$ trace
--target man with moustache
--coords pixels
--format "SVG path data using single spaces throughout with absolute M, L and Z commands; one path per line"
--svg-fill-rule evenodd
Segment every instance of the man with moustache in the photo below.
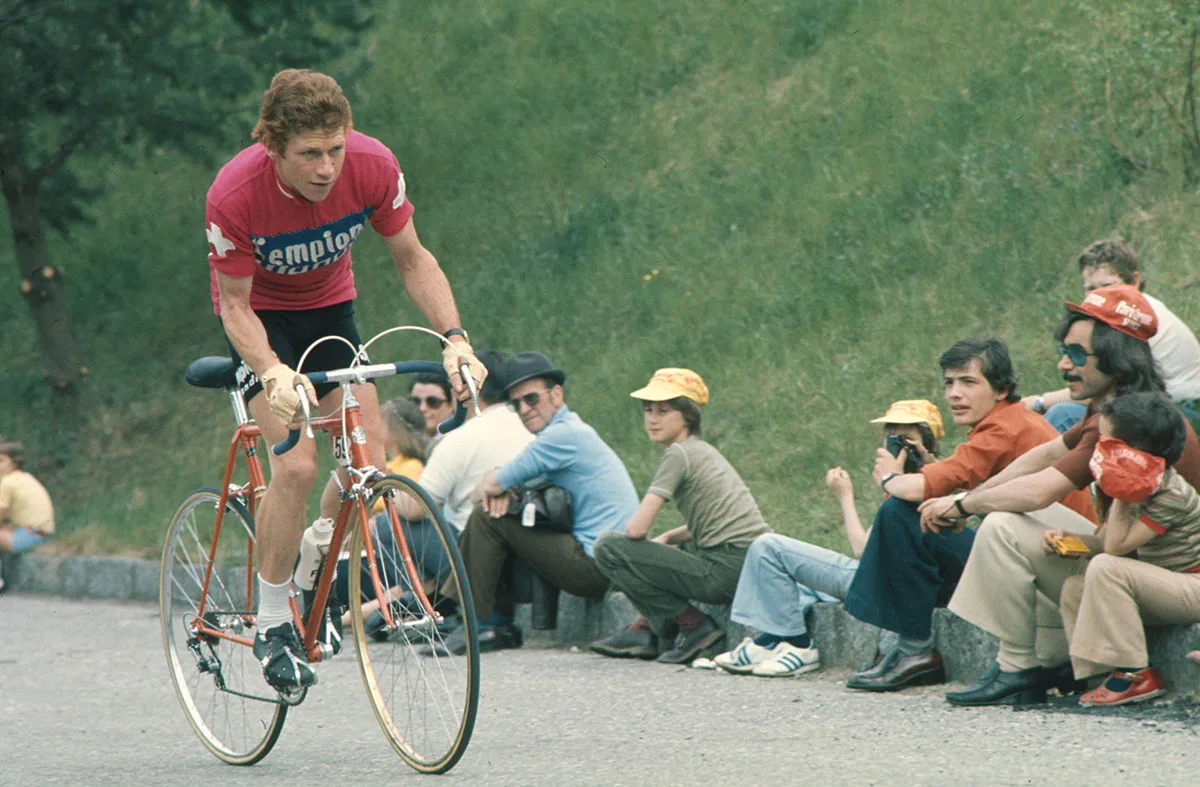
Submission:
M 990 705 L 1044 701 L 1047 688 L 1075 689 L 1058 602 L 1065 579 L 1086 569 L 1086 561 L 1069 560 L 1046 552 L 1046 534 L 1051 531 L 1094 533 L 1094 523 L 1053 501 L 1070 492 L 1087 489 L 1095 477 L 1089 463 L 1099 436 L 1099 407 L 1112 398 L 1139 392 L 1164 391 L 1164 384 L 1147 342 L 1157 329 L 1156 315 L 1143 295 L 1133 286 L 1116 285 L 1095 289 L 1079 304 L 1066 302 L 1066 315 L 1056 334 L 1060 359 L 1058 365 L 1074 401 L 1089 401 L 1087 417 L 1059 437 L 1022 455 L 1001 473 L 971 492 L 928 500 L 921 505 L 923 525 L 944 526 L 948 517 L 986 514 L 958 587 L 949 604 L 950 611 L 1000 638 L 998 657 L 969 690 L 947 694 L 947 700 L 956 705 Z M 1189 426 L 1185 446 L 1175 469 L 1191 486 L 1200 486 L 1200 444 Z M 1099 489 L 1096 494 L 1102 516 L 1106 514 L 1111 500 Z
M 903 473 L 905 451 L 895 458 L 886 449 L 878 448 L 874 478 L 891 497 L 880 506 L 857 571 L 847 593 L 843 608 L 855 617 L 894 633 L 886 639 L 892 643 L 871 667 L 850 677 L 847 688 L 868 691 L 895 691 L 909 686 L 944 682 L 945 675 L 940 654 L 933 646 L 932 613 L 949 599 L 970 553 L 975 532 L 960 528 L 922 528 L 916 503 L 961 489 L 974 489 L 1029 450 L 1055 437 L 1056 432 L 1045 420 L 1021 406 L 1007 345 L 995 338 L 967 338 L 956 343 L 940 357 L 945 397 L 956 423 L 971 429 L 967 439 L 948 459 L 927 464 L 914 473 Z M 1064 494 L 1062 501 L 1082 518 L 1096 516 L 1085 491 Z

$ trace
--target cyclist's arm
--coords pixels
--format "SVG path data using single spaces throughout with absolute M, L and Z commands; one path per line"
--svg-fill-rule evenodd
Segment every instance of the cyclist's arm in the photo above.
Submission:
M 249 304 L 253 277 L 235 277 L 216 271 L 221 317 L 225 332 L 234 348 L 255 374 L 260 377 L 271 365 L 279 361 L 270 346 L 265 328 Z
M 441 334 L 452 328 L 461 327 L 459 315 L 449 283 L 437 260 L 420 242 L 412 220 L 409 220 L 401 231 L 384 239 L 386 245 L 408 294 L 413 303 L 424 315 L 433 329 Z

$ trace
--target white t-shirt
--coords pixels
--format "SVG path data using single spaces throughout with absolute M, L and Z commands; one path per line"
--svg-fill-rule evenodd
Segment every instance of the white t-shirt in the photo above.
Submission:
M 1160 301 L 1150 296 L 1144 295 L 1157 316 L 1158 326 L 1157 332 L 1149 341 L 1152 354 L 1159 364 L 1164 377 L 1168 394 L 1176 401 L 1181 401 L 1200 398 L 1200 343 L 1192 331 Z
M 447 519 L 454 528 L 461 533 L 473 508 L 472 493 L 479 482 L 489 471 L 507 463 L 517 456 L 526 445 L 534 440 L 534 435 L 527 430 L 516 413 L 503 404 L 494 404 L 483 410 L 481 414 L 442 437 L 435 452 L 431 455 L 418 481 L 437 501 L 445 504 Z

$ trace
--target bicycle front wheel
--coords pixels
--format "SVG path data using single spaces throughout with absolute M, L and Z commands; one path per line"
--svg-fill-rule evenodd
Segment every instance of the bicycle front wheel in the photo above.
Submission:
M 479 659 L 476 618 L 456 537 L 433 500 L 417 483 L 401 476 L 384 476 L 373 484 L 369 501 L 361 502 L 360 518 L 380 499 L 385 500 L 384 512 L 370 521 L 365 533 L 370 537 L 376 573 L 383 596 L 380 600 L 367 558 L 349 561 L 349 598 L 390 602 L 392 626 L 379 629 L 379 616 L 368 632 L 362 605 L 351 603 L 356 653 L 369 698 L 384 733 L 399 755 L 413 768 L 424 773 L 444 773 L 454 766 L 465 751 L 472 732 L 478 706 L 479 684 Z M 364 527 L 356 528 L 349 554 L 364 555 Z M 417 577 L 428 601 L 427 607 L 415 591 L 413 577 L 419 567 L 425 574 Z M 448 623 L 456 610 L 461 629 L 452 637 Z M 464 652 L 453 654 L 446 642 L 448 635 Z M 401 522 L 402 512 L 415 513 L 421 514 Z M 408 557 L 415 563 L 413 573 L 408 570 Z
M 253 561 L 255 539 L 253 519 L 240 502 L 228 499 L 217 531 L 220 494 L 216 489 L 199 489 L 189 495 L 171 518 L 163 554 L 160 579 L 160 608 L 163 640 L 172 682 L 190 724 L 205 746 L 226 763 L 248 766 L 262 759 L 277 741 L 288 711 L 263 678 L 261 668 L 251 649 L 256 572 Z

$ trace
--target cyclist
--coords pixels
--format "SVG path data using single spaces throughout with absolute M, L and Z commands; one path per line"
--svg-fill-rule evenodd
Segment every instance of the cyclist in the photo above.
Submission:
M 392 152 L 379 141 L 353 130 L 350 104 L 335 79 L 313 71 L 290 69 L 278 72 L 265 94 L 252 136 L 256 141 L 222 167 L 207 195 L 206 215 L 212 298 L 236 363 L 238 388 L 269 445 L 282 440 L 299 417 L 301 404 L 294 387 L 301 383 L 310 402 L 328 414 L 341 405 L 341 391 L 335 384 L 315 387 L 295 370 L 302 352 L 318 337 L 337 334 L 356 348 L 361 344 L 353 316 L 355 289 L 349 248 L 368 222 L 381 235 L 408 294 L 430 324 L 454 345 L 443 347 L 444 361 L 456 396 L 468 396 L 457 368 L 461 358 L 479 382 L 486 376 L 462 329 L 451 288 L 435 257 L 418 240 L 402 172 Z M 303 439 L 290 453 L 270 457 L 271 481 L 257 513 L 259 603 L 254 651 L 269 684 L 283 690 L 311 685 L 317 681 L 298 640 L 289 605 L 290 581 L 305 524 L 305 502 L 317 475 L 316 449 L 312 440 Z M 373 465 L 385 466 L 379 400 L 373 384 L 356 387 Z M 356 353 L 346 343 L 331 340 L 316 347 L 304 363 L 306 372 L 350 366 Z M 331 484 L 321 498 L 322 515 L 334 516 L 340 500 Z

